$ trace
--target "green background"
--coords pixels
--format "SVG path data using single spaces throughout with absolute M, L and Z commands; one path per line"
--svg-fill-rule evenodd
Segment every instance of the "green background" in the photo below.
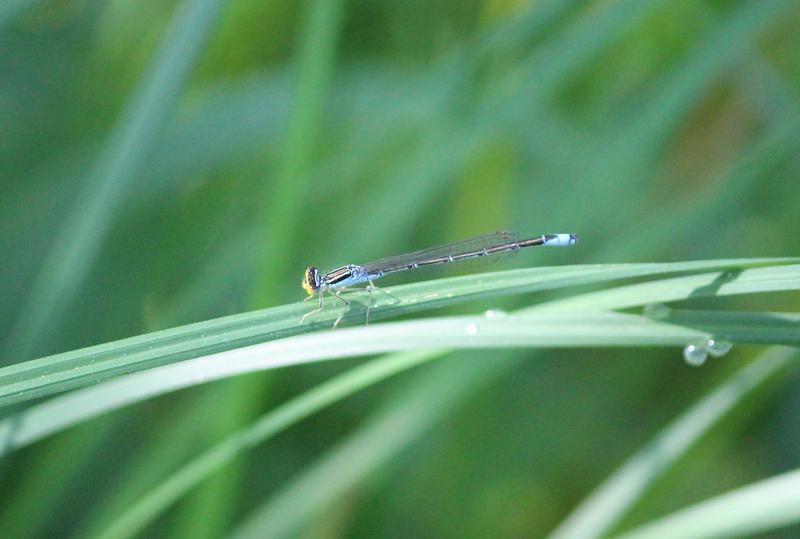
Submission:
M 360 262 L 504 228 L 527 234 L 576 232 L 582 243 L 570 249 L 525 252 L 511 266 L 636 262 L 796 255 L 800 234 L 800 6 L 797 1 L 464 1 L 408 2 L 244 0 L 12 1 L 0 8 L 0 359 L 4 365 L 173 326 L 298 300 L 303 267 Z M 678 349 L 459 352 L 444 360 L 457 378 L 462 365 L 530 356 L 530 360 L 496 377 L 476 378 L 432 426 L 309 523 L 302 533 L 309 537 L 538 537 L 553 529 L 589 491 L 672 418 L 759 351 L 757 347 L 740 347 L 698 370 L 685 366 Z M 250 419 L 362 360 L 298 367 L 197 387 L 114 412 L 12 455 L 0 463 L 0 528 L 4 537 L 90 536 L 170 471 Z M 293 427 L 217 474 L 146 530 L 147 537 L 218 537 L 334 447 L 442 366 L 429 365 L 365 391 Z M 796 467 L 800 380 L 792 376 L 738 410 L 642 499 L 622 526 L 640 523 L 737 486 Z M 688 307 L 798 310 L 797 294 L 768 294 L 752 298 L 696 300 Z M 448 311 L 471 313 L 530 304 L 552 294 L 490 300 Z

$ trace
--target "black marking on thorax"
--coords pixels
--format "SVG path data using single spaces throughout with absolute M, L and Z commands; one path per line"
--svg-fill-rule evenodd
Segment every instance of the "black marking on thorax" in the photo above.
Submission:
M 348 279 L 352 277 L 353 273 L 352 269 L 348 266 L 344 266 L 333 270 L 327 273 L 323 277 L 323 283 L 326 285 L 334 285 L 338 283 Z

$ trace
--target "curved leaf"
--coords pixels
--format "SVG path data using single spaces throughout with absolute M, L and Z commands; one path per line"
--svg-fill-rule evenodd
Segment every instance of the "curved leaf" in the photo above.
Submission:
M 688 328 L 635 315 L 615 313 L 568 314 L 542 313 L 484 317 L 454 317 L 392 323 L 309 334 L 222 352 L 125 376 L 54 398 L 0 422 L 0 448 L 6 451 L 23 446 L 71 425 L 103 413 L 167 392 L 245 373 L 313 362 L 394 351 L 447 348 L 455 349 L 533 347 L 667 346 L 682 347 L 689 343 L 704 342 L 715 335 L 705 330 Z M 765 334 L 769 334 L 775 344 L 800 345 L 799 315 L 785 314 L 779 318 L 770 313 L 750 313 L 747 317 L 749 324 L 730 323 L 730 317 L 726 312 L 715 318 L 713 313 L 704 313 L 703 327 L 719 329 L 733 343 L 766 342 Z
M 752 293 L 768 290 L 800 288 L 800 266 L 792 265 L 758 268 L 772 264 L 790 264 L 799 260 L 787 259 L 741 259 L 651 264 L 592 265 L 526 269 L 473 275 L 411 284 L 392 288 L 391 293 L 400 302 L 381 293 L 375 293 L 370 318 L 375 319 L 396 316 L 498 295 L 523 293 L 669 273 L 710 270 L 737 270 L 737 279 L 715 289 L 721 277 L 716 273 L 670 280 L 667 285 L 651 284 L 658 292 L 643 284 L 622 293 L 598 293 L 600 298 L 580 302 L 580 309 L 617 308 L 652 302 L 682 299 L 691 295 Z M 341 312 L 341 305 L 329 306 L 305 325 L 298 325 L 298 320 L 314 306 L 302 302 L 189 325 L 43 358 L 0 369 L 0 405 L 24 401 L 93 383 L 118 375 L 225 351 L 321 328 L 329 328 Z M 353 308 L 343 318 L 344 322 L 363 322 L 369 297 L 365 291 L 352 294 Z M 535 309 L 567 310 L 563 303 L 552 303 Z M 614 304 L 618 297 L 626 300 Z

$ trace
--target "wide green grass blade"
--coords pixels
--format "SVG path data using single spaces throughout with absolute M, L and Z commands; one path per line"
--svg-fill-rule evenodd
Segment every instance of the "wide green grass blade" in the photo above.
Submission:
M 773 348 L 766 352 L 752 363 L 736 373 L 667 426 L 654 438 L 629 458 L 562 522 L 550 536 L 551 539 L 588 539 L 604 537 L 642 496 L 655 480 L 668 470 L 722 419 L 768 380 L 786 369 L 791 363 L 796 361 L 799 353 L 797 349 Z
M 728 313 L 707 312 L 692 319 L 696 329 L 650 319 L 644 316 L 616 313 L 567 314 L 558 313 L 522 314 L 504 317 L 465 316 L 392 323 L 297 336 L 214 354 L 121 377 L 49 400 L 0 422 L 0 446 L 7 451 L 22 446 L 99 414 L 175 390 L 245 373 L 327 360 L 395 351 L 447 348 L 456 349 L 533 347 L 674 346 L 676 351 L 690 343 L 702 343 L 719 334 L 733 343 L 784 344 L 800 346 L 800 320 L 796 314 L 748 313 L 733 317 Z
M 764 480 L 710 499 L 618 536 L 618 539 L 682 539 L 736 537 L 749 537 L 800 522 L 800 470 L 796 470 Z
M 727 276 L 727 270 L 741 270 L 736 279 L 715 290 L 720 274 L 716 273 L 687 277 L 685 281 L 669 281 L 668 286 L 654 284 L 657 294 L 644 285 L 619 295 L 598 293 L 601 298 L 580 302 L 580 308 L 612 309 L 631 306 L 646 303 L 681 299 L 704 292 L 719 294 L 758 292 L 768 290 L 796 288 L 800 282 L 800 266 L 792 265 L 758 268 L 770 264 L 790 264 L 798 259 L 737 259 L 655 264 L 597 265 L 538 268 L 475 275 L 417 283 L 392 288 L 391 292 L 400 302 L 379 293 L 374 294 L 373 319 L 395 316 L 505 294 L 515 294 L 612 281 L 620 279 L 689 271 L 718 270 Z M 341 306 L 329 307 L 309 324 L 298 325 L 299 319 L 313 307 L 306 303 L 296 303 L 278 307 L 199 323 L 35 360 L 0 369 L 0 404 L 14 403 L 82 386 L 115 376 L 296 334 L 314 329 L 329 328 L 340 313 Z M 363 323 L 364 306 L 369 299 L 365 291 L 353 294 L 353 307 L 343 321 Z M 556 303 L 542 308 L 566 310 L 562 304 Z
M 3 347 L 3 363 L 13 363 L 26 359 L 37 350 L 47 349 L 46 336 L 57 333 L 69 305 L 84 283 L 132 183 L 136 180 L 138 167 L 147 156 L 176 103 L 183 85 L 202 50 L 223 4 L 223 0 L 184 0 L 177 8 L 170 27 L 153 56 L 153 61 L 135 89 L 94 166 L 89 178 L 66 220 L 56 235 L 25 303 L 21 306 L 16 323 Z

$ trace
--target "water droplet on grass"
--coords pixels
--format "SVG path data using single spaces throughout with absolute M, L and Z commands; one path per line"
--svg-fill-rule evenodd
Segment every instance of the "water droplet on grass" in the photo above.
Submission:
M 722 357 L 728 353 L 732 348 L 733 344 L 727 341 L 718 340 L 713 338 L 708 340 L 707 345 L 708 353 L 713 357 L 717 358 Z
M 693 344 L 688 344 L 683 351 L 683 356 L 686 363 L 691 366 L 701 366 L 707 359 L 709 352 L 705 346 Z
M 475 335 L 478 333 L 479 329 L 477 324 L 473 323 L 470 323 L 465 325 L 464 332 L 467 335 Z
M 490 319 L 494 319 L 505 318 L 509 314 L 502 310 L 496 309 L 491 309 L 484 312 L 484 316 Z

